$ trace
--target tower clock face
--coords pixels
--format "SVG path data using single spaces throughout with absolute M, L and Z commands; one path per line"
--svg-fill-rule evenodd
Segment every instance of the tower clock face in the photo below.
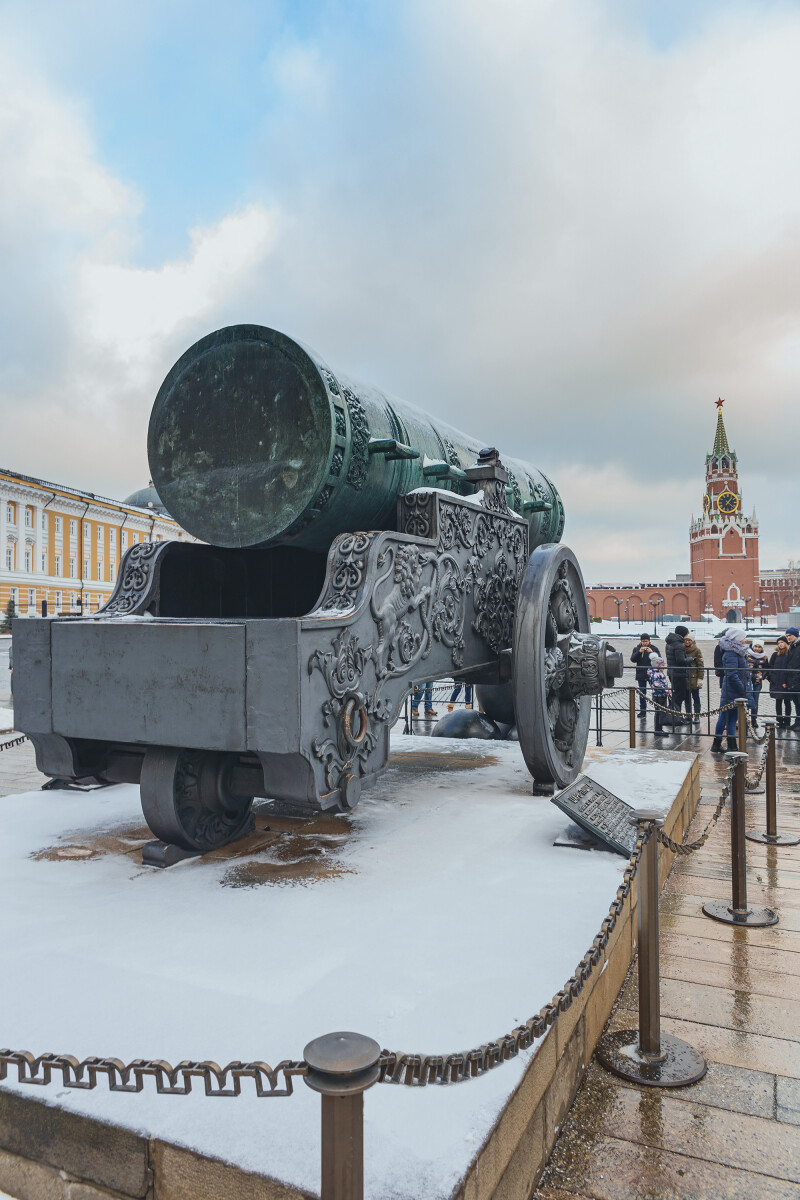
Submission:
M 711 504 L 710 498 L 708 494 L 703 495 L 703 508 L 704 512 L 708 512 L 710 510 Z
M 740 501 L 738 496 L 730 491 L 726 490 L 721 493 L 718 498 L 717 503 L 719 511 L 726 514 L 731 514 L 737 511 L 739 507 Z

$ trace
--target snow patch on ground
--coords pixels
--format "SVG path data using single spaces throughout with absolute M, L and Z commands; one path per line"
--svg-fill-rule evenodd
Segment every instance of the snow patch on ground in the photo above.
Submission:
M 394 738 L 392 765 L 352 815 L 352 828 L 338 854 L 348 872 L 304 886 L 220 887 L 229 862 L 190 860 L 166 871 L 143 868 L 125 854 L 87 860 L 35 861 L 32 854 L 56 842 L 141 823 L 138 787 L 123 785 L 92 793 L 38 792 L 0 798 L 0 939 L 3 945 L 4 987 L 0 1043 L 16 1048 L 88 1055 L 216 1060 L 300 1058 L 309 1039 L 340 1028 L 368 1033 L 389 1049 L 437 1053 L 466 1049 L 498 1036 L 536 1012 L 563 985 L 590 944 L 619 885 L 625 861 L 613 853 L 553 848 L 565 817 L 554 805 L 534 797 L 518 743 L 458 741 L 417 736 Z M 38 1088 L 35 1097 L 173 1141 L 316 1192 L 319 1172 L 319 1098 L 298 1080 L 292 1098 L 255 1100 L 247 1085 L 241 1099 L 209 1100 L 199 1090 L 188 1097 L 135 1096 Z M 534 1050 L 479 1079 L 450 1088 L 373 1087 L 365 1101 L 366 1193 L 375 1197 L 449 1197 L 515 1089 Z M 692 757 L 619 750 L 587 764 L 587 772 L 629 803 L 668 806 L 691 766 Z M 33 1089 L 6 1081 L 24 1096 Z
M 0 708 L 0 733 L 12 731 L 14 727 L 13 722 L 14 715 L 13 710 L 1 707 Z

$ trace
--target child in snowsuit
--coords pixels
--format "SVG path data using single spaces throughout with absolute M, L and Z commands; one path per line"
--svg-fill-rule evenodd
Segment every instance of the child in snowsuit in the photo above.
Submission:
M 653 660 L 653 665 L 649 668 L 647 673 L 653 696 L 653 701 L 664 708 L 670 708 L 672 691 L 669 679 L 665 670 L 665 659 L 658 657 Z M 661 712 L 661 708 L 655 708 L 655 736 L 667 736 L 663 727 L 668 722 L 672 725 L 672 713 Z

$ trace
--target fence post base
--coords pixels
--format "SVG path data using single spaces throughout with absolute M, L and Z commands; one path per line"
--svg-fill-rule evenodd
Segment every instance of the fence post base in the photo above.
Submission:
M 706 901 L 702 907 L 703 914 L 715 920 L 735 926 L 750 927 L 764 927 L 778 923 L 778 915 L 771 909 L 761 906 L 754 905 L 743 909 L 735 909 L 730 902 L 723 900 Z
M 732 752 L 727 757 L 732 769 L 731 794 L 731 856 L 732 898 L 730 902 L 723 900 L 709 900 L 702 905 L 703 914 L 715 920 L 735 926 L 762 927 L 778 924 L 778 916 L 774 910 L 761 906 L 749 904 L 747 898 L 745 822 L 745 770 L 747 755 L 741 752 Z
M 746 834 L 747 839 L 754 842 L 775 846 L 792 846 L 800 844 L 800 836 L 778 833 L 771 835 L 764 831 L 750 832 Z
M 664 1087 L 679 1087 L 691 1085 L 705 1076 L 707 1069 L 706 1061 L 698 1051 L 682 1040 L 662 1032 L 660 1036 L 661 1054 L 657 1056 L 642 1054 L 639 1045 L 639 1031 L 629 1029 L 611 1033 L 605 1036 L 597 1049 L 598 1057 L 605 1067 L 619 1076 L 641 1085 Z
M 316 1038 L 305 1047 L 304 1058 L 309 1068 L 304 1080 L 308 1086 L 322 1095 L 321 1119 L 321 1200 L 363 1200 L 363 1093 L 376 1082 L 379 1076 L 380 1045 L 372 1039 L 352 1032 L 339 1032 Z
M 603 1037 L 597 1047 L 597 1058 L 610 1072 L 644 1086 L 679 1087 L 695 1083 L 706 1074 L 707 1065 L 702 1055 L 690 1045 L 660 1030 L 660 1012 L 659 921 L 658 830 L 664 824 L 661 814 L 653 810 L 641 810 L 632 818 L 644 839 L 638 871 L 638 946 L 639 1028 L 616 1031 Z
M 751 841 L 768 845 L 800 845 L 800 836 L 779 833 L 777 829 L 777 777 L 776 766 L 775 723 L 774 719 L 766 719 L 765 730 L 768 741 L 766 748 L 767 759 L 766 764 L 766 829 L 762 831 L 747 832 L 746 838 Z

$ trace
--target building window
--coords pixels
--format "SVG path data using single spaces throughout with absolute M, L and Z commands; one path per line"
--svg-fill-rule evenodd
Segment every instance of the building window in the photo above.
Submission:
M 121 547 L 124 551 L 128 545 L 128 534 L 126 530 L 121 530 Z
M 8 523 L 13 524 L 15 523 L 14 516 L 14 508 L 13 504 L 9 503 L 6 507 L 6 518 Z
M 46 574 L 47 570 L 47 557 L 45 553 L 41 553 L 41 572 Z
M 27 528 L 32 528 L 32 513 L 30 508 L 26 507 L 25 512 L 24 523 Z
M 18 590 L 15 586 L 10 589 L 10 599 L 13 604 L 14 608 L 18 610 Z
M 5 557 L 7 571 L 13 571 L 14 567 L 14 553 L 12 547 L 7 547 Z
M 109 566 L 109 582 L 113 583 L 115 579 L 115 564 L 111 563 Z
M 36 605 L 36 589 L 28 589 L 28 610 L 31 611 L 31 610 L 35 611 Z
M 47 531 L 47 513 L 42 510 L 41 519 L 41 526 L 42 530 Z
M 26 573 L 30 573 L 32 569 L 32 555 L 30 549 L 26 549 L 24 553 L 24 557 L 25 569 Z
M 102 562 L 98 561 L 96 565 L 96 577 L 98 581 L 102 581 L 102 570 L 103 566 Z
M 77 520 L 71 518 L 70 523 L 70 536 L 73 538 L 77 537 Z
M 59 536 L 62 532 L 62 518 L 59 516 L 55 516 L 55 533 Z
M 88 580 L 90 577 L 90 561 L 85 558 L 83 566 L 83 578 Z
M 104 602 L 104 598 L 102 594 L 98 594 L 96 598 L 96 606 L 98 610 L 101 608 Z
M 97 539 L 98 545 L 103 545 L 104 530 L 102 526 L 98 524 L 97 531 Z
M 77 593 L 73 592 L 70 595 L 70 610 L 77 608 Z
M 76 578 L 76 559 L 72 556 L 69 561 L 69 570 L 70 578 Z
M 55 606 L 56 612 L 60 612 L 62 608 L 63 600 L 63 593 L 60 591 L 55 591 Z
M 84 524 L 84 541 L 88 543 L 91 539 L 91 525 L 89 521 Z
M 116 528 L 110 528 L 109 533 L 109 543 L 112 548 L 116 546 Z
M 61 566 L 61 556 L 57 555 L 56 554 L 54 562 L 54 572 L 55 576 L 59 577 L 62 573 Z

